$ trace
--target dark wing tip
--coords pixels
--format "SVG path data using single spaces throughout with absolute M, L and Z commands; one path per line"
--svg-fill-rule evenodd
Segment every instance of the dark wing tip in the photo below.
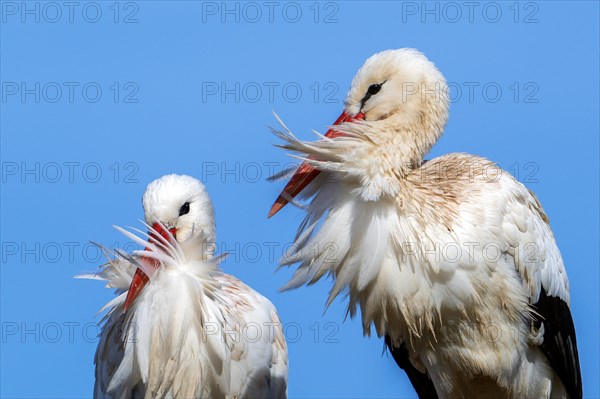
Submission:
M 536 319 L 536 323 L 539 327 L 543 321 L 544 325 L 544 340 L 540 348 L 547 358 L 550 364 L 563 383 L 568 394 L 571 399 L 578 399 L 582 398 L 582 384 L 575 329 L 571 313 L 569 307 L 565 301 L 558 297 L 550 296 L 542 289 L 538 302 L 534 305 L 541 318 Z
M 423 373 L 414 367 L 410 361 L 407 346 L 403 343 L 397 348 L 392 345 L 390 337 L 386 334 L 385 338 L 385 342 L 398 366 L 405 371 L 413 387 L 417 393 L 420 399 L 437 399 L 438 395 L 432 381 L 426 373 Z

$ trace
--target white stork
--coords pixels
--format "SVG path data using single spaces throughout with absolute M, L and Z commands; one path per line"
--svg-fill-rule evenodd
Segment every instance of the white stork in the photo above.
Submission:
M 384 340 L 398 365 L 405 370 L 419 397 L 516 398 L 583 397 L 574 325 L 569 308 L 569 285 L 563 262 L 544 211 L 533 193 L 487 159 L 467 154 L 450 154 L 424 162 L 424 157 L 441 135 L 448 117 L 449 102 L 445 78 L 424 55 L 413 49 L 386 50 L 369 58 L 356 74 L 346 100 L 343 114 L 319 142 L 300 142 L 286 127 L 277 135 L 285 141 L 283 148 L 307 155 L 271 209 L 270 217 L 302 191 L 302 198 L 311 200 L 291 251 L 282 258 L 282 265 L 300 264 L 286 289 L 314 283 L 327 273 L 335 279 L 327 304 L 343 291 L 349 297 L 348 313 L 353 317 L 360 306 L 364 333 L 369 336 L 371 325 Z
M 146 246 L 145 250 L 129 254 L 120 253 L 103 266 L 99 274 L 85 277 L 105 279 L 109 288 L 116 288 L 118 296 L 107 304 L 100 340 L 95 357 L 96 369 L 95 397 L 128 398 L 144 397 L 149 398 L 283 398 L 287 396 L 287 350 L 280 320 L 275 308 L 270 301 L 232 276 L 223 273 L 218 266 L 220 257 L 214 257 L 215 225 L 212 205 L 203 185 L 190 176 L 166 175 L 149 184 L 143 197 L 143 205 L 149 234 L 133 229 L 137 234 L 117 228 L 134 241 Z

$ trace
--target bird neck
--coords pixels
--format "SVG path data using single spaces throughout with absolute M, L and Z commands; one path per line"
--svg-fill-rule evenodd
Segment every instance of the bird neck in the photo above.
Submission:
M 371 201 L 378 200 L 383 197 L 396 197 L 407 184 L 406 178 L 422 165 L 424 156 L 428 152 L 432 145 L 429 141 L 419 140 L 421 133 L 408 129 L 395 130 L 389 129 L 384 131 L 379 130 L 376 134 L 367 134 L 366 139 L 356 149 L 357 154 L 352 155 L 355 164 L 352 169 L 357 171 L 361 188 L 361 196 L 364 200 Z

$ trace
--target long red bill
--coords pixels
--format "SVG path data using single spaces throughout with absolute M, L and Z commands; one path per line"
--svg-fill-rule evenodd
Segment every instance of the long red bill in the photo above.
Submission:
M 312 181 L 322 172 L 305 161 L 300 166 L 284 188 L 269 211 L 268 218 L 270 218 L 278 212 L 292 199 L 296 196 Z M 353 116 L 345 112 L 343 112 L 334 123 L 333 126 L 346 122 L 350 122 L 358 120 L 364 120 L 365 115 L 362 113 Z M 342 136 L 343 134 L 331 127 L 324 136 L 331 138 Z
M 129 287 L 124 306 L 124 312 L 127 311 L 149 281 L 149 277 L 141 268 L 137 268 L 136 272 Z M 151 226 L 158 234 L 168 241 L 171 239 L 171 235 L 174 239 L 176 234 L 176 229 L 171 229 L 167 230 L 163 229 L 162 224 L 156 223 Z M 159 263 L 154 258 L 142 257 L 140 262 L 144 262 L 145 266 L 155 270 L 159 267 Z M 148 242 L 160 242 L 154 232 L 149 232 L 150 237 Z M 146 246 L 145 250 L 149 251 L 152 249 Z

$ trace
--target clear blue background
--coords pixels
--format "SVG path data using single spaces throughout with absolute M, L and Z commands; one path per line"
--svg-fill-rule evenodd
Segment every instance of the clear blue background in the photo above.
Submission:
M 291 397 L 408 397 L 415 395 L 407 379 L 384 351 L 381 339 L 363 338 L 359 320 L 344 320 L 345 302 L 339 300 L 323 315 L 329 280 L 282 295 L 276 291 L 292 275 L 289 269 L 273 274 L 283 245 L 292 239 L 303 212 L 290 206 L 269 221 L 266 212 L 282 186 L 265 181 L 271 169 L 280 170 L 290 159 L 270 144 L 277 141 L 266 128 L 277 123 L 271 113 L 275 110 L 298 136 L 312 140 L 311 128 L 323 132 L 342 110 L 343 97 L 357 68 L 373 53 L 388 48 L 415 47 L 427 53 L 453 85 L 451 115 L 446 132 L 429 157 L 460 150 L 488 157 L 509 170 L 537 194 L 549 216 L 570 277 L 572 311 L 577 328 L 585 397 L 599 397 L 598 195 L 599 59 L 598 2 L 479 2 L 472 11 L 463 3 L 428 3 L 426 11 L 422 2 L 375 2 L 275 3 L 272 16 L 264 3 L 227 3 L 233 14 L 224 13 L 222 2 L 160 1 L 80 3 L 75 4 L 71 22 L 68 7 L 43 2 L 1 2 L 1 101 L 2 214 L 1 319 L 1 397 L 88 397 L 92 395 L 96 312 L 113 294 L 99 282 L 74 280 L 73 275 L 94 270 L 103 261 L 88 243 L 90 239 L 114 247 L 128 244 L 110 225 L 134 225 L 143 217 L 140 198 L 148 182 L 168 172 L 189 173 L 203 179 L 215 203 L 220 249 L 233 253 L 222 266 L 270 298 L 277 306 L 288 331 L 290 364 L 289 393 Z M 221 99 L 221 83 L 231 90 L 238 81 L 240 90 Z M 21 98 L 21 82 L 34 92 Z M 75 85 L 72 100 L 65 83 Z M 103 93 L 94 103 L 95 87 Z M 218 95 L 205 91 L 218 87 Z

